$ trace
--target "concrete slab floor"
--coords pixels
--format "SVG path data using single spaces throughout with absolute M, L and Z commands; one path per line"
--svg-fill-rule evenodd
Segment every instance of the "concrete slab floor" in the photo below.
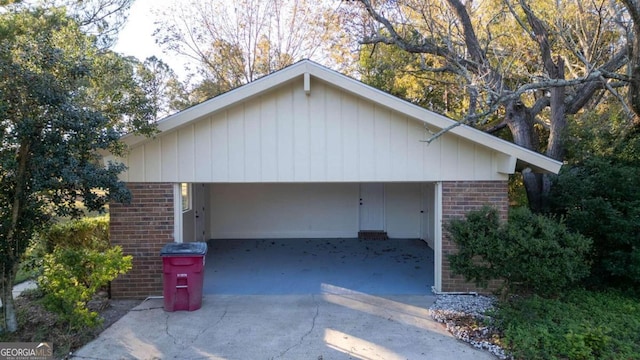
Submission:
M 335 286 L 369 294 L 420 295 L 430 295 L 434 279 L 434 253 L 423 240 L 414 239 L 364 240 L 353 239 L 292 239 L 210 240 L 206 262 L 203 290 L 205 294 L 245 294 L 256 295 L 321 294 L 325 285 Z

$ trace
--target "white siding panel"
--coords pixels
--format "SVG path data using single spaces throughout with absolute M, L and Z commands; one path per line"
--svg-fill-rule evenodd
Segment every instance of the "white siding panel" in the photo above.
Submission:
M 157 155 L 160 154 L 160 143 L 157 141 L 153 141 L 144 145 L 144 175 L 145 179 L 155 179 L 160 178 L 161 175 L 162 157 Z
M 178 169 L 178 133 L 175 131 L 164 135 L 159 140 L 161 144 L 162 172 L 162 181 L 173 182 L 179 182 Z M 150 179 L 147 181 L 154 181 Z
M 294 87 L 292 92 L 293 100 L 293 109 L 294 143 L 294 181 L 310 181 L 310 116 L 309 109 L 310 97 L 306 96 L 302 88 Z
M 458 154 L 457 165 L 458 163 L 457 179 L 474 178 L 475 172 L 475 149 L 474 144 L 464 140 L 460 139 L 458 142 Z
M 345 93 L 341 93 L 342 125 L 342 144 L 343 160 L 342 164 L 343 180 L 348 181 L 356 181 L 362 178 L 358 174 L 359 166 L 358 141 L 358 114 L 357 99 Z
M 435 140 L 430 143 L 424 143 L 423 149 L 424 159 L 423 172 L 423 176 L 422 176 L 424 180 L 432 180 L 434 181 L 440 179 L 441 175 L 442 165 L 442 141 Z M 429 139 L 433 134 L 425 130 L 424 136 L 424 140 Z
M 375 131 L 374 140 L 375 174 L 374 176 L 376 180 L 383 180 L 387 179 L 391 170 L 391 142 L 390 111 L 380 107 L 376 107 L 374 117 L 374 127 Z
M 458 143 L 458 138 L 450 134 L 445 134 L 435 141 L 441 142 L 441 176 L 442 180 L 458 180 L 458 152 L 459 148 Z
M 204 182 L 209 181 L 212 177 L 212 139 L 210 130 L 211 128 L 211 119 L 208 118 L 195 124 L 195 156 L 194 160 L 195 172 L 195 181 Z
M 406 118 L 400 118 L 397 114 L 393 114 L 393 118 L 391 121 L 391 148 L 390 155 L 392 160 L 391 167 L 391 174 L 389 174 L 389 179 L 396 181 L 401 181 L 406 178 L 407 174 L 408 140 L 407 134 L 408 130 L 408 124 Z
M 278 148 L 277 117 L 277 110 L 274 98 L 265 98 L 261 104 L 260 129 L 260 147 L 261 167 L 260 169 L 262 181 L 275 182 L 278 178 L 278 169 L 277 154 Z
M 494 164 L 494 158 L 489 150 L 478 145 L 474 145 L 474 176 L 477 178 L 490 178 L 495 171 L 496 167 Z
M 419 181 L 422 179 L 424 162 L 423 153 L 423 149 L 426 145 L 422 142 L 424 132 L 425 132 L 423 125 L 410 119 L 407 119 L 408 129 L 407 138 L 408 146 L 407 169 L 407 176 L 405 180 L 414 181 Z
M 213 116 L 210 123 L 211 125 L 210 134 L 212 140 L 211 157 L 210 161 L 212 169 L 212 181 L 228 181 L 229 177 L 229 157 L 228 153 L 229 147 L 228 124 L 226 117 L 226 112 Z
M 343 121 L 341 102 L 341 97 L 339 93 L 331 88 L 325 87 L 326 95 L 325 99 L 326 113 L 326 150 L 327 172 L 327 180 L 332 181 L 339 181 L 343 180 L 343 159 L 344 155 L 343 148 Z
M 327 178 L 327 143 L 326 120 L 326 109 L 325 96 L 326 92 L 323 85 L 314 83 L 310 95 L 308 95 L 309 107 L 309 125 L 310 157 L 309 161 L 310 167 L 310 178 L 316 181 L 325 181 Z
M 194 125 L 190 125 L 184 128 L 183 128 L 178 131 L 178 170 L 179 176 L 188 182 L 193 182 L 195 179 L 195 148 Z
M 294 126 L 292 90 L 289 87 L 277 92 L 277 125 L 278 147 L 278 181 L 292 181 L 294 177 Z
M 228 155 L 229 181 L 244 181 L 245 177 L 245 135 L 244 106 L 239 106 L 229 110 L 227 114 L 228 130 Z
M 131 150 L 129 157 L 129 163 L 131 164 L 128 170 L 129 177 L 135 179 L 141 179 L 138 181 L 147 181 L 145 174 L 145 158 L 144 147 L 139 147 Z
M 259 102 L 246 103 L 244 114 L 244 151 L 245 155 L 244 162 L 244 177 L 242 180 L 246 182 L 256 182 L 261 180 L 261 162 L 262 158 L 260 153 L 261 147 L 260 120 L 261 115 Z
M 375 133 L 374 128 L 375 122 L 373 104 L 362 100 L 358 100 L 358 116 L 357 120 L 358 124 L 358 133 L 357 131 L 359 162 L 359 178 L 364 179 L 375 179 L 375 148 L 374 144 L 375 140 Z

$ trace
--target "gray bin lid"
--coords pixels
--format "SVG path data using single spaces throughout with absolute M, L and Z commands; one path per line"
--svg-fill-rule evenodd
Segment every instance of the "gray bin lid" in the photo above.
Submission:
M 189 242 L 185 243 L 169 243 L 164 245 L 160 253 L 161 256 L 181 256 L 204 255 L 207 253 L 207 244 L 204 242 Z

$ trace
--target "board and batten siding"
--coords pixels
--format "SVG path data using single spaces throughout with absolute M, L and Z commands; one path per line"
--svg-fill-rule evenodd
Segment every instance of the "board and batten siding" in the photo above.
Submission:
M 498 171 L 499 153 L 448 132 L 430 144 L 422 142 L 432 135 L 423 122 L 351 94 L 319 80 L 314 81 L 309 96 L 304 93 L 302 78 L 284 84 L 258 96 L 209 115 L 175 130 L 160 134 L 155 138 L 133 148 L 127 158 L 122 160 L 129 168 L 121 177 L 124 181 L 135 182 L 366 182 L 476 180 L 504 180 L 508 176 Z

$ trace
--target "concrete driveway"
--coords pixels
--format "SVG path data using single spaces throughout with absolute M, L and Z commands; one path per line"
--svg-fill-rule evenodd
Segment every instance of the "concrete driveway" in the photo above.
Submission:
M 491 354 L 478 350 L 452 337 L 442 325 L 432 320 L 428 309 L 435 299 L 431 291 L 433 276 L 433 251 L 420 240 L 363 241 L 356 239 L 285 239 L 279 240 L 235 240 L 210 242 L 206 262 L 202 308 L 196 311 L 164 312 L 162 299 L 147 300 L 133 310 L 76 353 L 75 358 L 96 359 L 225 359 L 231 360 L 280 359 L 304 360 L 379 359 L 391 360 L 402 359 L 495 359 Z
M 300 360 L 383 359 L 387 360 L 412 359 L 495 359 L 491 354 L 473 348 L 447 334 L 442 325 L 432 321 L 428 309 L 434 296 L 375 296 L 352 292 L 339 288 L 327 288 L 323 295 L 209 295 L 204 297 L 201 309 L 196 311 L 165 312 L 162 308 L 162 300 L 148 300 L 106 330 L 96 339 L 74 354 L 77 359 L 284 359 Z

